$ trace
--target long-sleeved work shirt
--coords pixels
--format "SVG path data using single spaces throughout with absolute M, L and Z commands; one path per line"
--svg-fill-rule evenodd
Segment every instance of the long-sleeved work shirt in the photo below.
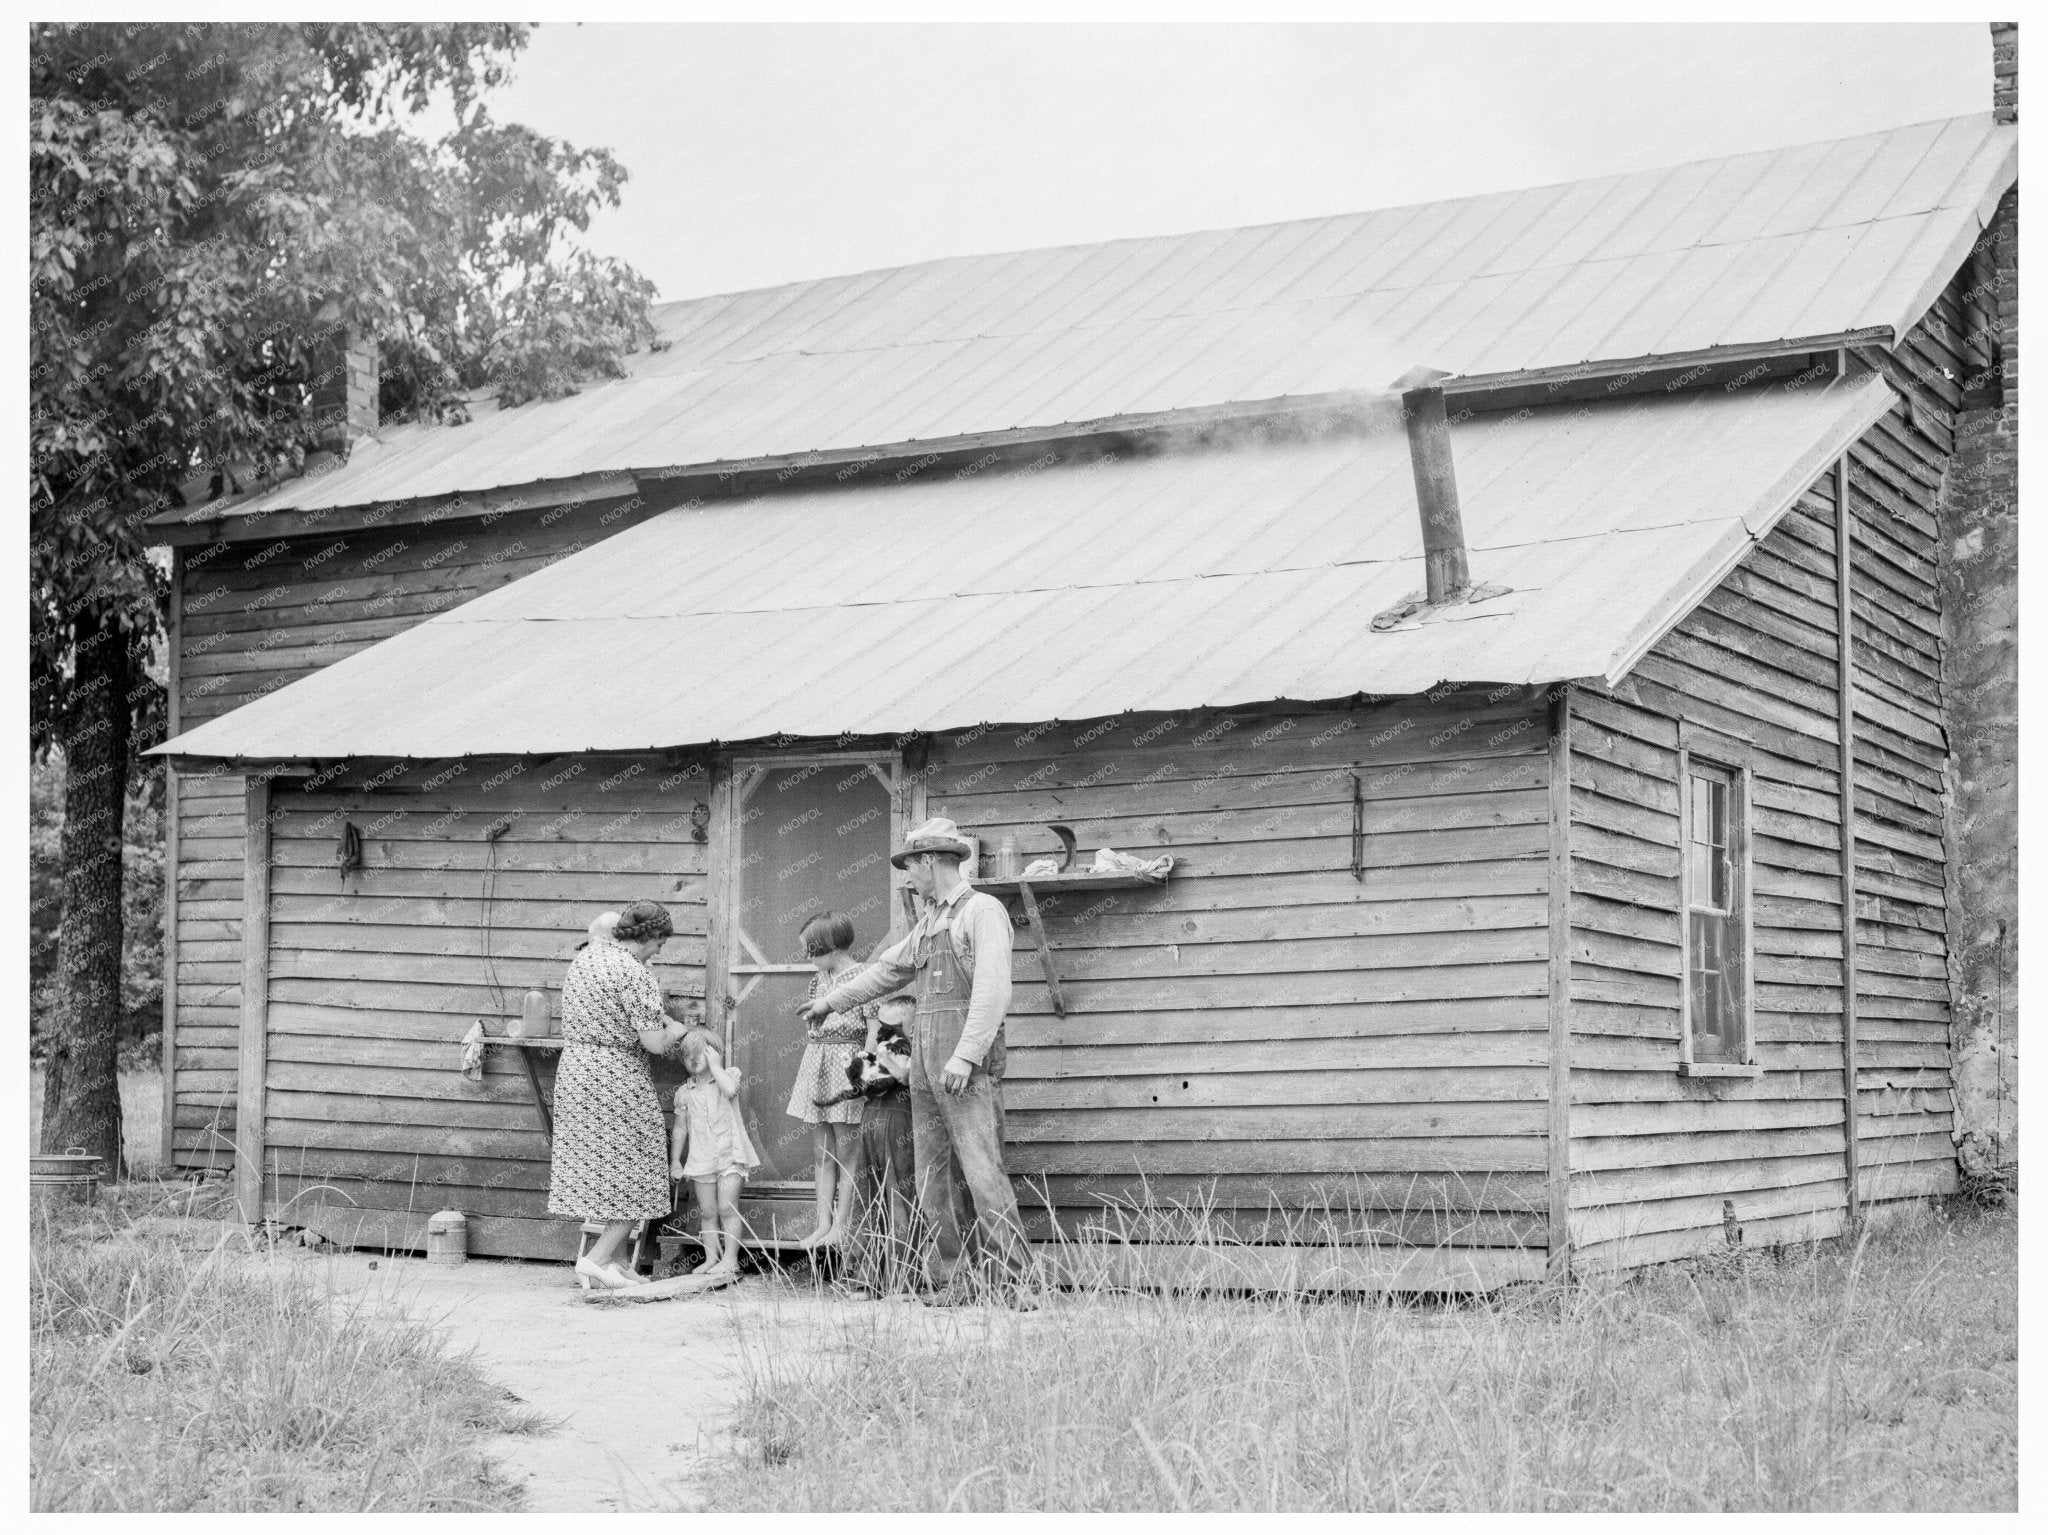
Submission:
M 943 923 L 948 926 L 953 945 L 970 979 L 970 998 L 962 1033 L 952 1058 L 970 1067 L 979 1067 L 1006 1015 L 1012 992 L 1011 971 L 1013 928 L 1007 911 L 999 900 L 962 881 L 947 895 L 929 900 L 921 917 L 906 938 L 874 958 L 859 974 L 827 992 L 822 999 L 834 1011 L 844 1011 L 904 988 L 916 976 L 916 955 L 922 938 Z

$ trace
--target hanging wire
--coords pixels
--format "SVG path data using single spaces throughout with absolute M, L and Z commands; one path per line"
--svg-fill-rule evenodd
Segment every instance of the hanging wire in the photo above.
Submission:
M 497 842 L 514 824 L 509 816 L 486 830 L 486 862 L 483 881 L 483 909 L 482 934 L 483 956 L 491 990 L 500 1018 L 508 1016 L 504 989 L 496 970 L 492 944 Z

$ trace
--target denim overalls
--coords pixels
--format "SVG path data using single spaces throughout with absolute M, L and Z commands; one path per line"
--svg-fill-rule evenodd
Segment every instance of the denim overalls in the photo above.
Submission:
M 941 1091 L 942 1075 L 963 1033 L 972 984 L 954 944 L 950 922 L 938 921 L 920 938 L 917 950 L 916 1012 L 912 1023 L 910 1087 L 918 1206 L 933 1230 L 937 1252 L 932 1277 L 939 1283 L 956 1282 L 967 1228 L 975 1232 L 978 1247 L 1018 1278 L 1029 1263 L 1014 1193 L 1004 1166 L 1001 1084 L 1005 1049 L 1000 1025 L 988 1052 L 961 1093 Z
M 911 1085 L 934 1090 L 964 1031 L 972 984 L 954 943 L 950 921 L 941 920 L 920 938 L 915 961 L 917 967 L 916 1010 L 911 1033 L 912 1054 Z M 1003 1028 L 999 1022 L 995 1037 L 975 1075 L 999 1082 L 1003 1074 L 1005 1056 Z

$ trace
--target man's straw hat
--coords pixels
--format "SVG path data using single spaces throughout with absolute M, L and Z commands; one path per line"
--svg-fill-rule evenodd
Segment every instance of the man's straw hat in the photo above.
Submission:
M 974 855 L 976 847 L 960 832 L 954 820 L 935 816 L 911 832 L 902 849 L 891 857 L 891 863 L 901 870 L 910 858 L 929 852 L 947 852 L 956 854 L 964 860 Z

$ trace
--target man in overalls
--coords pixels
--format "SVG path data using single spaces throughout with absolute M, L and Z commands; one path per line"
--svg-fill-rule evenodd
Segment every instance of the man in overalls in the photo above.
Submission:
M 977 1245 L 998 1264 L 996 1293 L 1013 1305 L 1030 1307 L 1030 1264 L 1014 1194 L 1005 1169 L 1001 1083 L 1005 1052 L 1002 1026 L 1011 994 L 1012 924 L 1001 902 L 969 885 L 960 868 L 974 848 L 951 820 L 940 816 L 917 828 L 890 862 L 907 872 L 925 906 L 907 938 L 877 957 L 866 969 L 799 1010 L 809 1020 L 844 1011 L 915 983 L 916 1011 L 911 1027 L 910 1094 L 918 1204 L 935 1235 L 934 1305 L 972 1304 L 978 1297 L 965 1265 L 962 1224 L 970 1212 Z

